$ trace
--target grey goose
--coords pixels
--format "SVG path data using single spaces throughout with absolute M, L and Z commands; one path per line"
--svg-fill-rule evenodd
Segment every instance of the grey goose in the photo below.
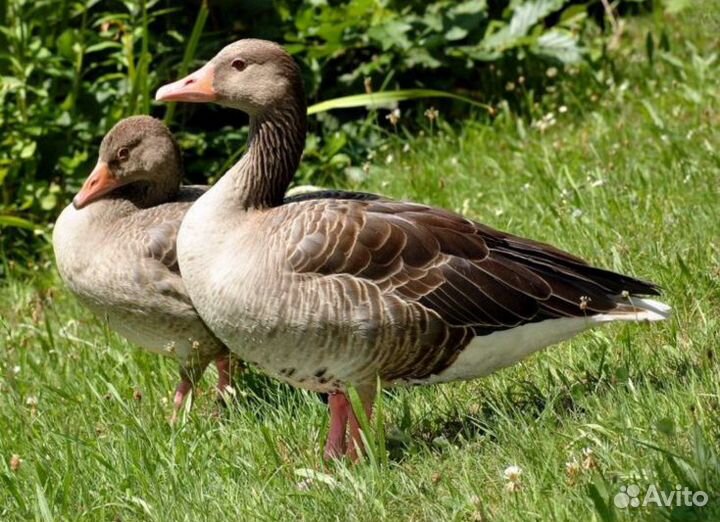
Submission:
M 178 235 L 178 259 L 190 298 L 206 324 L 236 355 L 294 386 L 329 394 L 330 426 L 325 458 L 357 457 L 360 435 L 358 422 L 345 393 L 354 386 L 370 416 L 378 380 L 384 385 L 436 383 L 480 377 L 514 363 L 543 348 L 569 338 L 589 328 L 613 321 L 653 321 L 667 318 L 671 308 L 647 297 L 660 294 L 655 284 L 599 268 L 552 246 L 502 232 L 446 210 L 366 194 L 319 192 L 284 202 L 283 195 L 300 161 L 306 133 L 306 107 L 299 67 L 280 45 L 260 40 L 240 40 L 224 48 L 200 70 L 157 90 L 157 101 L 212 102 L 247 113 L 251 119 L 247 153 L 212 187 L 198 199 L 186 215 Z
M 176 142 L 164 123 L 148 116 L 134 116 L 118 122 L 101 142 L 98 163 L 73 202 L 65 208 L 55 223 L 53 245 L 58 269 L 61 277 L 78 300 L 100 317 L 107 317 L 110 327 L 131 341 L 152 352 L 172 356 L 179 362 L 181 378 L 175 393 L 172 420 L 177 418 L 178 411 L 209 363 L 214 359 L 219 373 L 217 389 L 220 396 L 231 384 L 231 353 L 206 326 L 195 311 L 181 278 L 177 261 L 176 236 L 185 213 L 207 187 L 181 185 L 183 173 L 182 159 Z

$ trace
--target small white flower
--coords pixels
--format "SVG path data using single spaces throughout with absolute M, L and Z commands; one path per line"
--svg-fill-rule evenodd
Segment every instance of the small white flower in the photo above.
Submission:
M 434 107 L 431 106 L 431 107 L 424 112 L 424 114 L 428 120 L 432 122 L 437 119 L 439 115 L 439 111 Z
M 582 452 L 584 457 L 582 464 L 583 469 L 588 470 L 595 469 L 598 467 L 598 463 L 595 457 L 592 449 L 588 447 L 585 447 Z
M 582 472 L 580 464 L 574 456 L 571 461 L 566 462 L 565 466 L 568 479 L 571 483 L 574 483 L 578 477 Z
M 580 298 L 578 305 L 581 311 L 582 309 L 583 311 L 587 309 L 588 304 L 591 300 L 588 296 L 582 295 Z
M 552 78 L 556 77 L 558 73 L 558 69 L 555 67 L 549 67 L 546 71 L 546 73 L 547 77 Z
M 10 459 L 9 463 L 11 471 L 15 472 L 19 470 L 23 462 L 23 458 L 22 460 L 19 455 L 15 454 L 13 454 Z
M 508 481 L 513 482 L 520 482 L 520 477 L 523 472 L 522 468 L 516 465 L 511 465 L 506 468 L 503 473 L 504 478 Z
M 313 481 L 311 478 L 307 478 L 297 483 L 297 489 L 300 491 L 308 491 L 312 485 Z
M 558 112 L 562 114 L 566 113 L 568 109 L 565 105 L 561 105 L 558 109 Z
M 36 407 L 38 404 L 38 398 L 35 396 L 28 396 L 26 400 L 26 405 L 32 407 Z
M 17 365 L 12 368 L 12 371 L 14 375 L 18 375 L 21 371 L 21 367 L 18 365 Z
M 393 125 L 393 127 L 397 126 L 398 122 L 399 122 L 401 113 L 399 108 L 394 108 L 390 113 L 386 115 L 386 119 Z

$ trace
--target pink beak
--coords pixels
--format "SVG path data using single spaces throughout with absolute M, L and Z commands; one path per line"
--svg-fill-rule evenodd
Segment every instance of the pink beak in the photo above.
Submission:
M 210 102 L 216 100 L 216 92 L 213 86 L 215 68 L 213 64 L 209 63 L 198 70 L 192 73 L 184 78 L 169 84 L 164 85 L 157 90 L 155 97 L 156 101 L 171 102 Z
M 73 204 L 76 209 L 80 209 L 122 185 L 118 180 L 111 172 L 107 162 L 99 161 L 73 200 Z

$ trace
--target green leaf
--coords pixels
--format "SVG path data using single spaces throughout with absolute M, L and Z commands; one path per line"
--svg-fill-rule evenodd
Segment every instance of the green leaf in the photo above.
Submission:
M 59 55 L 69 60 L 74 59 L 75 54 L 73 47 L 76 41 L 76 34 L 75 30 L 71 29 L 66 29 L 57 39 L 56 44 L 57 50 Z
M 563 2 L 560 0 L 535 0 L 537 1 L 524 2 L 520 3 L 515 9 L 509 25 L 509 32 L 510 36 L 515 38 L 527 35 L 529 30 L 548 15 L 562 7 Z
M 34 154 L 36 150 L 37 145 L 35 141 L 30 141 L 25 144 L 20 151 L 19 157 L 23 159 L 27 159 L 31 158 Z
M 307 110 L 308 115 L 314 114 L 337 109 L 363 107 L 377 108 L 378 107 L 385 107 L 396 103 L 402 101 L 425 98 L 447 98 L 456 100 L 489 110 L 490 106 L 467 97 L 443 91 L 427 89 L 408 89 L 406 90 L 384 91 L 378 93 L 354 95 L 336 98 L 320 102 L 310 106 Z
M 30 230 L 34 230 L 38 228 L 37 225 L 30 221 L 16 216 L 6 215 L 0 215 L 0 227 L 10 227 L 26 229 Z
M 44 490 L 40 484 L 36 484 L 37 510 L 36 516 L 44 522 L 52 522 L 54 518 L 50 509 Z
M 576 38 L 572 33 L 558 29 L 554 29 L 540 36 L 534 48 L 537 53 L 554 58 L 564 63 L 570 64 L 579 62 L 582 58 L 582 49 L 578 46 Z
M 445 33 L 445 38 L 450 41 L 460 40 L 466 37 L 469 31 L 459 26 L 455 26 Z
M 593 503 L 598 514 L 603 522 L 616 522 L 616 517 L 615 512 L 611 504 L 604 499 L 604 496 L 596 484 L 590 483 L 587 488 L 587 492 Z
M 411 47 L 411 43 L 406 34 L 412 27 L 407 23 L 399 21 L 392 21 L 383 24 L 371 27 L 368 31 L 368 36 L 380 44 L 382 49 L 385 51 L 393 47 L 398 47 L 402 49 L 407 49 Z
M 453 14 L 460 14 L 469 15 L 481 13 L 487 11 L 487 2 L 484 0 L 467 0 L 462 2 L 452 9 Z
M 40 205 L 43 210 L 48 211 L 54 209 L 57 205 L 57 197 L 53 194 L 47 194 L 40 199 Z

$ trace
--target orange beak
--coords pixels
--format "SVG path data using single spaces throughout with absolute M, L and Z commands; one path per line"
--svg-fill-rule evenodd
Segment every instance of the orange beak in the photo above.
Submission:
M 76 209 L 81 209 L 87 205 L 122 185 L 122 184 L 111 172 L 107 163 L 99 160 L 95 167 L 83 185 L 80 191 L 73 200 L 73 204 Z
M 198 70 L 182 79 L 172 83 L 160 87 L 156 93 L 155 98 L 157 101 L 170 102 L 210 102 L 216 100 L 216 92 L 213 86 L 215 67 L 212 63 L 208 63 Z

